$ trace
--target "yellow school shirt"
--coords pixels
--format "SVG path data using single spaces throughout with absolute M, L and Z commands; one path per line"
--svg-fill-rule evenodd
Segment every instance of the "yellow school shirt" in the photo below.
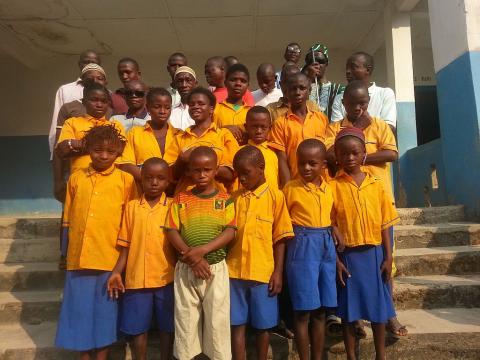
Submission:
M 266 107 L 267 109 L 270 113 L 272 121 L 273 122 L 277 119 L 284 116 L 286 114 L 289 109 L 289 105 L 286 99 L 282 98 L 278 101 L 273 103 L 268 104 Z M 308 110 L 320 112 L 321 111 L 316 102 L 309 100 L 308 99 L 306 105 Z
M 70 176 L 67 187 L 66 199 L 64 209 L 62 226 L 68 228 L 67 270 L 92 269 L 111 271 L 117 262 L 119 253 L 116 244 L 124 209 L 130 199 L 134 197 L 135 191 L 134 180 L 131 175 L 118 169 L 113 165 L 107 170 L 100 173 L 89 167 L 78 170 Z
M 246 114 L 251 107 L 247 105 L 243 104 L 239 108 L 235 110 L 234 105 L 229 103 L 225 99 L 225 101 L 218 103 L 215 108 L 213 116 L 213 119 L 217 126 L 222 127 L 233 125 L 239 126 L 244 132 L 245 130 Z
M 229 270 L 230 277 L 239 279 L 257 281 L 263 283 L 268 283 L 273 272 L 274 268 L 273 245 L 283 239 L 294 236 L 291 222 L 282 192 L 264 183 L 252 192 L 244 189 L 235 192 L 232 196 L 235 202 L 235 210 L 237 222 L 237 231 L 235 239 L 229 246 L 226 259 Z
M 395 137 L 390 127 L 385 121 L 375 117 L 372 117 L 371 124 L 363 130 L 366 142 L 366 150 L 367 154 L 371 154 L 381 150 L 392 150 L 398 153 Z M 385 188 L 393 199 L 393 194 L 391 174 L 390 163 L 386 163 L 382 165 L 366 165 L 362 167 L 363 171 L 367 172 L 383 181 Z M 325 145 L 328 149 L 334 145 L 336 135 L 343 129 L 347 127 L 353 127 L 353 125 L 346 117 L 343 120 L 331 123 L 327 129 L 327 137 Z
M 165 151 L 162 155 L 159 145 L 149 121 L 143 126 L 135 126 L 131 128 L 127 135 L 127 143 L 121 158 L 117 163 L 126 163 L 141 166 L 148 159 L 152 157 L 158 157 L 163 159 L 170 165 L 176 161 L 176 158 L 167 155 L 167 150 L 172 146 L 175 137 L 179 130 L 174 128 L 169 124 L 167 124 L 168 127 L 165 142 Z
M 334 196 L 334 216 L 335 222 L 344 237 L 346 247 L 352 247 L 366 245 L 380 245 L 382 242 L 381 231 L 394 225 L 400 221 L 399 217 L 391 197 L 385 189 L 382 181 L 367 173 L 365 179 L 359 187 L 351 177 L 341 170 L 334 179 L 329 184 L 332 188 Z
M 161 287 L 173 282 L 174 270 L 176 259 L 175 251 L 166 238 L 164 232 L 164 226 L 171 200 L 163 193 L 161 198 L 157 204 L 152 208 L 148 203 L 144 197 L 129 202 L 124 213 L 121 229 L 118 238 L 117 245 L 123 247 L 129 247 L 128 258 L 125 275 L 125 288 L 130 289 L 152 288 Z
M 270 134 L 270 138 L 272 146 L 286 153 L 288 164 L 292 178 L 296 178 L 298 174 L 296 152 L 298 145 L 304 140 L 310 138 L 316 138 L 323 142 L 325 138 L 328 121 L 327 117 L 321 112 L 312 111 L 308 110 L 304 122 L 289 110 L 286 114 L 275 121 Z
M 333 205 L 333 193 L 331 188 L 326 181 L 322 181 L 322 183 L 319 187 L 312 183 L 308 183 L 301 179 L 296 179 L 288 182 L 283 189 L 287 205 L 293 224 L 301 226 L 318 228 L 331 226 L 331 220 Z
M 275 152 L 270 148 L 270 144 L 266 141 L 260 144 L 255 144 L 252 140 L 248 140 L 248 144 L 257 147 L 261 151 L 264 157 L 265 161 L 265 175 L 267 183 L 274 189 L 279 189 L 278 180 L 278 158 Z
M 98 119 L 88 115 L 80 117 L 74 117 L 66 120 L 63 126 L 57 143 L 60 143 L 66 140 L 72 139 L 79 140 L 83 139 L 87 131 L 94 127 L 109 124 L 114 125 L 121 133 L 125 138 L 125 131 L 123 125 L 117 121 L 113 120 L 112 121 L 108 120 L 105 117 Z M 75 156 L 71 158 L 70 172 L 72 173 L 80 169 L 88 168 L 91 161 L 89 154 L 83 154 L 85 155 Z M 116 162 L 120 160 L 117 158 Z
M 239 145 L 229 130 L 218 127 L 213 121 L 209 128 L 204 133 L 199 136 L 192 132 L 191 127 L 188 128 L 184 131 L 179 131 L 176 135 L 172 145 L 166 150 L 165 157 L 177 159 L 180 154 L 192 148 L 203 146 L 211 147 L 217 154 L 219 166 L 225 166 L 233 169 L 232 165 L 234 154 L 238 151 Z M 186 190 L 193 185 L 192 181 L 187 176 L 183 176 L 177 185 L 176 189 L 176 193 Z M 224 190 L 223 186 L 219 184 L 221 189 Z

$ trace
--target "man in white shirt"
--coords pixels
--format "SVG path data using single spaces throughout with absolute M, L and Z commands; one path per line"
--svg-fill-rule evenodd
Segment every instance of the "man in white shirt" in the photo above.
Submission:
M 172 80 L 167 90 L 169 91 L 172 96 L 172 107 L 176 106 L 181 102 L 181 98 L 179 93 L 174 83 L 174 75 L 176 71 L 179 67 L 185 66 L 189 65 L 186 57 L 183 53 L 177 52 L 170 55 L 168 59 L 167 66 L 167 70 L 169 73 Z
M 273 102 L 277 102 L 283 95 L 281 89 L 276 88 L 276 78 L 275 69 L 273 65 L 269 63 L 262 63 L 257 70 L 257 81 L 260 88 L 252 92 L 253 97 L 256 105 L 265 107 L 269 104 Z
M 194 70 L 187 66 L 182 66 L 175 71 L 173 79 L 173 84 L 180 94 L 181 100 L 177 105 L 172 107 L 172 111 L 170 116 L 169 123 L 175 128 L 183 130 L 195 124 L 194 120 L 190 116 L 188 111 L 187 96 L 192 89 L 198 85 L 196 74 Z
M 80 77 L 73 82 L 60 86 L 56 93 L 52 120 L 49 132 L 49 146 L 51 154 L 51 160 L 55 141 L 56 130 L 58 114 L 63 104 L 82 99 L 83 95 L 83 85 Z M 78 65 L 80 72 L 87 64 L 94 63 L 100 65 L 101 61 L 99 55 L 93 50 L 88 49 L 82 52 L 79 57 Z
M 361 52 L 357 52 L 348 58 L 346 66 L 346 77 L 348 82 L 355 80 L 361 80 L 367 85 L 370 99 L 367 111 L 370 115 L 381 119 L 387 122 L 394 132 L 396 127 L 396 104 L 395 95 L 392 89 L 380 87 L 370 80 L 374 67 L 373 57 L 367 53 Z M 332 121 L 339 121 L 343 119 L 346 113 L 342 103 L 343 94 L 339 94 L 335 98 L 332 109 Z

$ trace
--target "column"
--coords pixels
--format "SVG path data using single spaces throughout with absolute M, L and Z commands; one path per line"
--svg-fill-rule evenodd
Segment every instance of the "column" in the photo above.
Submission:
M 415 110 L 413 65 L 412 54 L 411 36 L 410 15 L 408 12 L 398 12 L 393 2 L 388 2 L 385 8 L 384 15 L 386 52 L 387 62 L 387 77 L 389 85 L 394 89 L 397 103 L 397 138 L 399 153 L 399 160 L 394 169 L 394 178 L 395 192 L 397 200 L 397 206 L 403 207 L 408 204 L 408 182 L 406 176 L 408 172 L 414 169 L 408 169 L 406 151 L 417 146 L 417 140 Z
M 443 158 L 446 176 L 446 186 L 448 201 L 453 204 L 465 204 L 467 217 L 474 219 L 480 219 L 480 192 L 479 188 L 480 178 L 480 65 L 480 2 L 476 0 L 428 0 L 434 63 L 437 81 L 437 90 Z

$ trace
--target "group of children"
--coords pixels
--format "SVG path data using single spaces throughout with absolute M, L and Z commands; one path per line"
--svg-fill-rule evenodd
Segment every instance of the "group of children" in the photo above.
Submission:
M 55 151 L 61 158 L 72 160 L 64 205 L 62 249 L 67 259 L 67 274 L 56 340 L 56 346 L 81 352 L 81 359 L 106 359 L 110 347 L 121 334 L 132 336 L 136 359 L 146 359 L 148 331 L 154 318 L 160 334 L 161 359 L 191 359 L 202 353 L 213 359 L 245 359 L 247 326 L 255 330 L 257 359 L 267 359 L 269 330 L 279 324 L 278 295 L 287 287 L 294 313 L 294 335 L 300 359 L 321 359 L 324 349 L 326 311 L 334 309 L 344 325 L 344 339 L 348 359 L 355 359 L 355 321 L 371 320 L 378 360 L 385 358 L 385 322 L 395 316 L 389 282 L 392 270 L 392 241 L 390 228 L 399 220 L 393 202 L 388 164 L 396 159 L 395 137 L 386 122 L 368 115 L 369 91 L 363 82 L 353 81 L 346 88 L 343 99 L 346 116 L 341 122 L 330 124 L 324 113 L 309 109 L 310 78 L 288 67 L 283 69 L 281 83 L 288 109 L 276 119 L 266 107 L 245 105 L 244 99 L 250 79 L 248 68 L 237 63 L 226 70 L 226 99 L 219 103 L 210 89 L 195 87 L 189 92 L 186 100 L 193 125 L 184 130 L 174 128 L 169 122 L 173 98 L 166 89 L 153 87 L 144 95 L 150 119 L 142 126 L 134 126 L 127 132 L 120 122 L 104 118 L 109 105 L 109 93 L 103 85 L 92 82 L 85 86 L 83 99 L 86 115 L 65 121 Z

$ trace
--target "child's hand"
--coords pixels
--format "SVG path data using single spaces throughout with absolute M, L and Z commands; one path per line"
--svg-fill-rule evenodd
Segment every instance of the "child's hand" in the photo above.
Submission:
M 280 272 L 273 272 L 270 279 L 268 286 L 269 292 L 269 296 L 273 297 L 274 296 L 278 295 L 281 291 L 283 286 L 283 282 L 282 273 Z
M 107 289 L 110 298 L 118 299 L 119 297 L 119 292 L 123 293 L 125 292 L 125 288 L 123 284 L 122 278 L 120 273 L 113 272 L 109 278 L 107 284 Z
M 187 163 L 188 163 L 190 156 L 190 155 L 194 148 L 192 147 L 181 153 L 179 157 L 182 162 Z
M 206 260 L 202 258 L 200 261 L 193 266 L 191 266 L 191 269 L 194 274 L 195 277 L 198 278 L 205 280 L 209 279 L 212 275 L 210 270 L 210 266 Z
M 239 144 L 243 143 L 243 133 L 241 129 L 238 126 L 234 125 L 227 125 L 229 126 L 225 126 L 233 135 L 236 139 Z
M 393 259 L 392 256 L 387 256 L 384 260 L 382 264 L 380 269 L 381 273 L 384 273 L 384 281 L 386 282 L 390 281 L 391 278 L 392 268 Z
M 336 265 L 337 271 L 337 275 L 339 280 L 343 287 L 344 285 L 345 287 L 345 282 L 343 277 L 345 273 L 348 279 L 351 276 L 349 272 L 343 263 L 337 258 Z
M 181 261 L 185 263 L 191 267 L 196 265 L 196 264 L 202 260 L 205 255 L 205 251 L 204 251 L 202 246 L 197 246 L 199 247 L 194 247 L 189 249 L 188 251 L 183 254 L 182 253 Z
M 338 252 L 343 252 L 345 248 L 345 244 L 344 237 L 336 226 L 333 226 L 332 231 L 334 242 Z

